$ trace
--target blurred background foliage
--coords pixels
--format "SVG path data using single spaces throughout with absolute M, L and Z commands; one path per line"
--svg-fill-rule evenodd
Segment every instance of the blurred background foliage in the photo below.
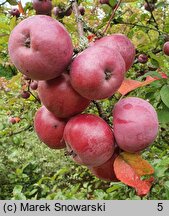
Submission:
M 23 6 L 26 14 L 21 16 L 17 19 L 9 14 L 10 8 L 17 3 L 15 0 L 8 0 L 9 4 L 2 4 L 5 0 L 0 3 L 0 199 L 110 199 L 141 199 L 135 193 L 133 189 L 119 182 L 108 182 L 102 181 L 93 176 L 85 167 L 79 166 L 73 162 L 69 157 L 64 155 L 64 150 L 52 150 L 39 141 L 33 129 L 33 119 L 36 111 L 40 105 L 36 99 L 32 96 L 26 100 L 21 97 L 21 75 L 16 69 L 11 62 L 8 55 L 8 40 L 10 33 L 17 23 L 26 17 L 35 14 L 30 0 Z M 132 41 L 137 49 L 136 58 L 133 66 L 126 75 L 128 78 L 141 81 L 148 75 L 157 76 L 159 71 L 164 73 L 169 77 L 169 57 L 163 54 L 162 47 L 165 42 L 169 40 L 169 2 L 165 0 L 158 0 L 155 4 L 155 10 L 151 13 L 144 9 L 145 0 L 123 0 L 112 21 L 107 34 L 117 33 L 122 33 L 128 36 Z M 169 95 L 169 79 L 159 79 L 149 85 L 137 89 L 126 95 L 129 96 L 136 96 L 148 100 L 154 107 L 158 114 L 160 123 L 159 134 L 154 144 L 144 151 L 142 155 L 146 159 L 152 164 L 155 169 L 155 181 L 149 194 L 142 199 L 169 199 Z M 103 32 L 113 10 L 107 5 L 100 5 L 97 0 L 77 1 L 84 6 L 86 11 L 82 19 L 84 23 L 85 31 L 85 39 L 94 32 Z M 77 27 L 75 21 L 75 17 L 72 13 L 72 15 L 59 20 L 65 25 L 71 35 L 73 41 L 74 47 L 78 48 L 79 42 Z M 109 116 L 114 105 L 121 96 L 118 92 L 111 98 L 100 102 L 105 113 Z M 137 61 L 137 57 L 140 53 L 144 53 L 148 55 L 149 59 L 146 64 L 142 64 Z M 53 0 L 53 6 L 59 6 L 65 8 L 69 6 L 70 2 L 66 0 L 61 1 L 57 0 Z M 14 125 L 9 122 L 9 117 L 16 117 L 20 120 Z M 92 105 L 85 111 L 91 113 L 97 113 L 97 109 Z M 112 5 L 117 4 L 116 0 L 110 1 Z M 33 94 L 37 95 L 36 90 Z

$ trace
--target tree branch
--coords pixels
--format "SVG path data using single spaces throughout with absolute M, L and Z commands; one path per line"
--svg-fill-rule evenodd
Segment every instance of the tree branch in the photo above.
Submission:
M 7 136 L 9 137 L 15 135 L 19 134 L 23 132 L 32 128 L 34 127 L 32 125 L 28 125 L 28 126 L 18 131 L 14 132 L 11 131 Z
M 159 34 L 165 34 L 163 32 L 156 28 L 154 28 L 147 26 L 139 24 L 134 23 L 130 23 L 121 21 L 122 22 L 117 22 L 117 24 L 132 25 L 130 26 L 136 27 L 147 28 L 145 29 L 153 30 L 159 32 Z
M 28 91 L 36 100 L 37 101 L 41 104 L 41 103 L 40 99 L 35 96 L 31 91 L 30 88 L 31 80 L 29 80 L 28 83 Z
M 84 36 L 83 24 L 80 18 L 80 15 L 77 2 L 78 1 L 74 0 L 72 3 L 72 8 L 75 15 L 78 28 L 79 38 L 80 36 L 80 38 Z
M 0 6 L 4 5 L 7 1 L 5 1 L 1 3 Z
M 155 18 L 151 9 L 151 6 L 148 0 L 145 0 L 145 1 L 150 9 L 149 13 L 150 12 L 151 13 L 151 17 L 153 20 L 155 24 L 155 27 L 159 30 L 158 24 Z
M 103 111 L 101 105 L 98 103 L 100 102 L 98 102 L 94 100 L 92 101 L 93 103 L 96 107 L 98 111 L 99 116 L 107 122 L 109 122 L 109 119 L 108 118 Z
M 111 15 L 109 20 L 107 24 L 105 29 L 104 29 L 103 33 L 104 35 L 107 31 L 114 16 L 122 1 L 123 0 L 119 0 Z

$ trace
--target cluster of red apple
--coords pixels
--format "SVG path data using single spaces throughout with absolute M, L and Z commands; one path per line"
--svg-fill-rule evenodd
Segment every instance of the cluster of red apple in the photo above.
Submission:
M 35 10 L 37 15 L 51 15 L 52 11 L 53 13 L 53 15 L 60 19 L 61 19 L 65 16 L 70 16 L 72 13 L 72 5 L 69 6 L 65 8 L 61 5 L 63 4 L 53 7 L 52 2 L 52 0 L 32 0 L 33 6 L 33 7 Z M 78 6 L 79 11 L 82 16 L 85 14 L 85 8 L 81 5 Z
M 81 114 L 89 105 L 92 100 L 98 100 L 105 99 L 113 95 L 120 86 L 124 78 L 125 72 L 132 66 L 135 56 L 135 48 L 129 39 L 124 34 L 115 34 L 103 37 L 90 44 L 88 48 L 76 56 L 73 56 L 73 47 L 71 39 L 67 31 L 63 25 L 49 16 L 43 15 L 35 15 L 20 22 L 12 31 L 9 40 L 9 53 L 11 60 L 18 70 L 31 79 L 38 81 L 38 94 L 43 105 L 37 112 L 35 116 L 34 123 L 35 130 L 40 140 L 46 144 L 51 148 L 56 149 L 67 148 L 68 154 L 72 156 L 73 160 L 82 165 L 86 166 L 98 177 L 105 180 L 114 181 L 116 180 L 113 167 L 113 162 L 115 158 L 119 153 L 119 149 L 132 153 L 140 151 L 144 149 L 153 142 L 157 135 L 158 129 L 158 124 L 157 115 L 153 107 L 147 101 L 135 97 L 131 97 L 120 100 L 115 106 L 113 110 L 113 129 L 107 122 L 97 115 L 91 114 Z

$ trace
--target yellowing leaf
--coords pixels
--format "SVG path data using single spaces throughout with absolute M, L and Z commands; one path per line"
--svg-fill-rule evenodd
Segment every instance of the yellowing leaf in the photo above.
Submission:
M 18 5 L 19 11 L 21 14 L 25 15 L 25 14 L 21 1 L 18 1 Z
M 146 175 L 150 175 L 154 173 L 154 168 L 145 160 L 139 155 L 141 154 L 135 153 L 136 154 L 125 152 L 123 152 L 120 154 L 125 162 L 126 162 L 133 168 L 137 175 L 142 176 Z
M 133 90 L 134 90 L 141 86 L 141 82 L 134 80 L 128 79 L 124 79 L 123 83 L 122 84 L 118 90 L 119 93 L 123 95 L 125 95 Z
M 121 155 L 120 155 L 115 159 L 114 164 L 114 171 L 116 175 L 117 178 L 122 182 L 136 189 L 137 195 L 140 196 L 144 196 L 148 194 L 152 185 L 154 178 L 152 177 L 146 180 L 141 180 L 140 177 L 130 165 L 125 161 Z

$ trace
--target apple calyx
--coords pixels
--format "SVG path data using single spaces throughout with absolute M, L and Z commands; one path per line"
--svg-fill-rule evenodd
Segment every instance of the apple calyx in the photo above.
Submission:
M 112 72 L 108 70 L 106 70 L 105 73 L 105 78 L 106 80 L 110 80 L 111 76 L 112 76 Z
M 25 47 L 30 48 L 31 40 L 29 36 L 25 41 L 25 45 L 24 43 Z

